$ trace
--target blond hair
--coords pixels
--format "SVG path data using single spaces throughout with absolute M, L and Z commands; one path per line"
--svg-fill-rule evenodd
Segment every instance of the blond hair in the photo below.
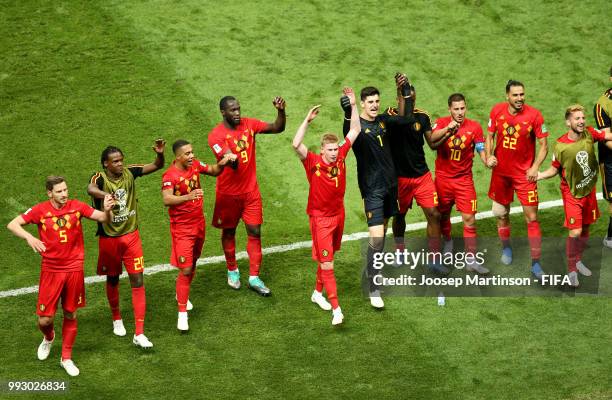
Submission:
M 338 137 L 334 134 L 330 133 L 326 133 L 322 135 L 321 140 L 321 146 L 323 146 L 326 144 L 334 143 L 338 143 L 339 141 Z
M 583 112 L 583 114 L 585 110 L 583 106 L 579 104 L 575 104 L 566 108 L 565 117 L 566 121 L 574 112 Z

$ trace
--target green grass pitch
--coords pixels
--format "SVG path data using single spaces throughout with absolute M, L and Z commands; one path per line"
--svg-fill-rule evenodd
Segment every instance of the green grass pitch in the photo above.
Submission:
M 283 135 L 258 137 L 258 175 L 264 203 L 263 247 L 310 240 L 305 208 L 308 189 L 303 170 L 290 145 L 293 135 L 311 105 L 323 104 L 322 113 L 310 130 L 305 143 L 315 149 L 319 133 L 342 129 L 338 97 L 344 84 L 358 89 L 370 83 L 381 88 L 383 105 L 393 104 L 393 74 L 399 70 L 406 72 L 418 89 L 417 105 L 436 117 L 446 114 L 447 95 L 458 90 L 468 97 L 469 116 L 485 125 L 491 105 L 504 99 L 504 84 L 509 78 L 525 81 L 528 103 L 541 109 L 551 134 L 550 143 L 564 131 L 563 108 L 578 101 L 589 109 L 608 84 L 606 75 L 611 63 L 612 36 L 606 30 L 610 6 L 606 1 L 575 2 L 466 0 L 431 2 L 329 2 L 316 0 L 276 2 L 146 1 L 0 1 L 0 138 L 3 143 L 0 160 L 0 222 L 3 226 L 21 211 L 44 199 L 43 176 L 60 173 L 66 176 L 73 197 L 88 201 L 85 189 L 89 176 L 99 168 L 99 153 L 109 143 L 123 148 L 128 163 L 152 162 L 151 142 L 161 135 L 170 143 L 181 137 L 192 141 L 201 160 L 213 161 L 205 136 L 220 119 L 218 100 L 229 93 L 240 99 L 244 116 L 273 120 L 272 97 L 282 95 L 287 101 L 288 125 Z M 236 292 L 226 286 L 224 264 L 209 265 L 199 270 L 190 295 L 196 307 L 190 317 L 190 333 L 177 333 L 173 272 L 145 277 L 148 307 L 146 333 L 156 346 L 151 352 L 138 351 L 127 338 L 113 337 L 103 284 L 87 286 L 87 307 L 80 311 L 74 358 L 81 371 L 65 396 L 72 398 L 223 398 L 552 399 L 612 399 L 611 302 L 609 298 L 453 298 L 440 308 L 432 298 L 391 298 L 383 312 L 374 312 L 361 296 L 359 279 L 361 262 L 359 243 L 347 242 L 337 257 L 338 291 L 347 322 L 339 329 L 331 329 L 331 316 L 309 303 L 315 273 L 309 248 L 265 256 L 261 275 L 274 294 L 266 300 L 245 289 Z M 59 366 L 59 341 L 46 362 L 37 361 L 35 353 L 40 339 L 34 316 L 35 294 L 0 299 L 2 350 L 0 380 L 68 380 Z M 161 172 L 137 181 L 146 266 L 169 262 L 169 220 L 160 198 Z M 37 284 L 40 260 L 24 243 L 4 230 L 0 237 L 0 292 Z M 346 234 L 366 230 L 351 154 L 346 199 Z M 544 236 L 564 238 L 561 208 L 541 212 Z M 490 173 L 475 161 L 474 173 L 481 211 L 491 209 L 486 193 Z M 86 275 L 92 275 L 97 254 L 93 223 L 86 224 Z M 129 284 L 121 281 L 121 304 L 129 335 L 133 332 Z M 221 255 L 219 231 L 208 226 L 204 256 Z M 559 198 L 558 179 L 539 185 L 542 201 Z M 214 179 L 205 179 L 205 212 L 212 216 Z M 607 204 L 599 203 L 604 217 L 594 226 L 593 237 L 605 234 Z M 479 221 L 480 234 L 495 235 L 492 220 Z M 513 235 L 525 235 L 523 219 L 515 215 Z M 419 210 L 409 214 L 409 223 L 424 220 Z M 239 227 L 238 250 L 244 250 L 245 234 Z M 428 151 L 429 166 L 433 167 L 434 154 Z

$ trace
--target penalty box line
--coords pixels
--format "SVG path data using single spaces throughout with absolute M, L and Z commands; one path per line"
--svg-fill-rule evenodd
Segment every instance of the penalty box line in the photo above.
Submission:
M 273 246 L 262 249 L 262 255 L 281 253 L 312 247 L 312 241 L 302 241 L 284 245 Z M 38 292 L 38 285 L 3 291 L 0 292 L 0 298 L 12 297 L 24 295 Z M 146 276 L 177 269 L 169 264 L 161 264 L 148 267 L 143 271 Z M 215 264 L 225 262 L 225 256 L 212 256 L 198 259 L 197 266 L 204 265 Z M 368 237 L 368 232 L 357 232 L 343 235 L 342 242 L 353 241 L 363 239 Z M 556 200 L 548 201 L 539 204 L 539 209 L 546 209 L 563 206 L 561 198 Z M 406 225 L 406 231 L 415 231 L 425 229 L 427 225 L 426 222 L 419 222 Z M 89 284 L 106 281 L 106 276 L 99 275 L 85 277 L 85 284 Z M 475 214 L 477 220 L 492 218 L 493 216 L 492 211 L 486 211 Z M 236 254 L 236 260 L 248 259 L 248 255 L 246 251 L 241 251 Z M 522 213 L 522 206 L 515 206 L 510 209 L 510 214 Z M 461 216 L 456 216 L 451 218 L 451 224 L 460 223 L 462 220 Z M 601 193 L 597 193 L 597 200 L 603 200 Z M 127 273 L 123 272 L 120 278 L 123 279 L 127 278 Z

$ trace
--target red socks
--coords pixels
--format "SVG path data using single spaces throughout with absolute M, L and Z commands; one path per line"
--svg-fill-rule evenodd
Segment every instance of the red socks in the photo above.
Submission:
M 327 298 L 331 305 L 334 310 L 339 306 L 337 294 L 337 287 L 333 269 L 328 270 L 321 270 L 321 275 L 324 287 L 327 293 Z
M 542 237 L 541 234 L 540 225 L 538 221 L 532 221 L 527 224 L 527 230 L 529 242 L 530 243 L 531 255 L 532 260 L 539 260 L 541 257 L 541 241 Z
M 316 275 L 316 277 L 315 290 L 318 292 L 322 292 L 323 288 L 323 281 L 321 276 L 321 272 L 322 270 L 320 264 L 318 264 Z
M 576 264 L 579 258 L 580 248 L 581 245 L 578 238 L 568 237 L 566 240 L 566 254 L 568 262 L 568 272 L 572 272 L 577 271 Z
M 441 242 L 439 237 L 429 237 L 428 239 L 428 243 L 429 251 L 433 253 L 439 253 L 441 248 Z
M 135 335 L 144 334 L 144 324 L 146 309 L 146 305 L 145 286 L 140 286 L 142 287 L 132 288 L 132 303 L 134 312 L 135 326 Z
M 71 359 L 72 349 L 76 337 L 77 331 L 77 320 L 64 317 L 63 321 L 62 334 L 62 353 L 61 358 L 64 360 Z
M 477 247 L 477 232 L 475 226 L 466 226 L 464 223 L 463 229 L 463 233 L 465 245 L 466 253 L 471 254 L 476 253 Z
M 504 247 L 508 247 L 511 234 L 511 230 L 510 226 L 506 226 L 502 227 L 498 226 L 498 235 Z
M 248 235 L 247 242 L 247 251 L 249 258 L 249 264 L 250 276 L 258 276 L 259 274 L 260 265 L 262 260 L 261 241 L 260 237 L 256 237 Z
M 107 297 L 111 310 L 113 320 L 118 320 L 122 319 L 119 306 L 119 284 L 114 286 L 107 282 L 106 283 L 106 293 Z
M 226 261 L 228 271 L 234 271 L 237 267 L 235 253 L 235 236 L 227 237 L 222 235 L 221 241 Z
M 43 334 L 46 340 L 49 341 L 53 340 L 54 336 L 55 336 L 54 331 L 54 324 L 52 323 L 47 326 L 42 327 L 44 326 L 39 325 L 39 329 Z
M 451 239 L 451 223 L 450 218 L 441 218 L 440 221 L 440 226 L 442 237 L 447 241 Z
M 396 236 L 398 237 L 394 237 L 395 247 L 397 251 L 398 249 L 401 253 L 402 252 L 406 249 L 405 244 L 404 236 Z
M 176 282 L 176 294 L 178 305 L 178 312 L 186 312 L 187 310 L 186 308 L 189 297 L 190 285 L 193 278 L 193 273 L 190 275 L 185 275 L 181 272 L 179 272 Z

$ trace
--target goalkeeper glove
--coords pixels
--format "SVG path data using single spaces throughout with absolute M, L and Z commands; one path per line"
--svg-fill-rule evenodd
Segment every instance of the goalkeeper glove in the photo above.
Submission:
M 342 96 L 340 99 L 340 105 L 344 112 L 344 115 L 346 119 L 350 119 L 351 118 L 352 108 L 350 102 L 350 100 L 348 96 Z

